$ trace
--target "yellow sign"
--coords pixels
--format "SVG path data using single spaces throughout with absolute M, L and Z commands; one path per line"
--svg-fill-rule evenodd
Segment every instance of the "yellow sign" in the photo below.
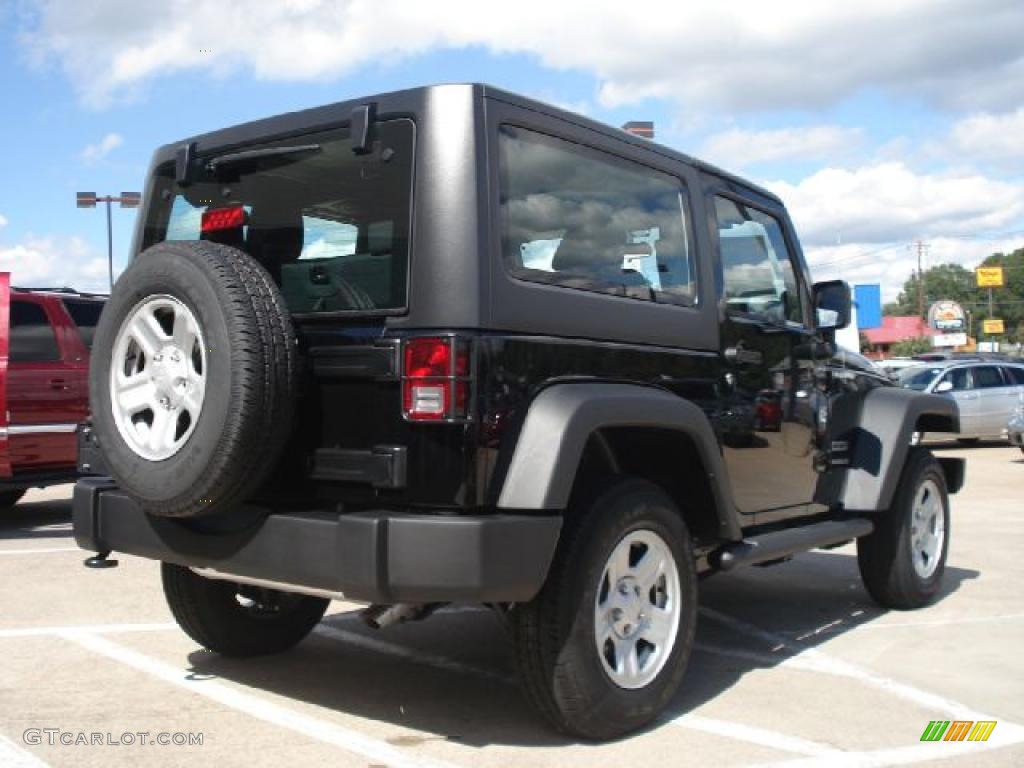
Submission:
M 990 335 L 1003 334 L 1005 331 L 1003 319 L 985 319 L 983 322 L 983 334 Z
M 985 287 L 996 288 L 1004 286 L 1004 275 L 1002 267 L 980 267 L 976 269 L 976 278 L 978 287 Z

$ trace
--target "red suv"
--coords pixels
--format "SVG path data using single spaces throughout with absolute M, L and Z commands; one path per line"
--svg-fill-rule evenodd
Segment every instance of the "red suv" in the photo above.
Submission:
M 22 289 L 9 287 L 9 275 L 0 273 L 0 509 L 13 506 L 29 488 L 67 482 L 77 478 L 77 426 L 86 419 L 88 412 L 88 362 L 93 332 L 107 297 L 79 293 L 69 289 Z

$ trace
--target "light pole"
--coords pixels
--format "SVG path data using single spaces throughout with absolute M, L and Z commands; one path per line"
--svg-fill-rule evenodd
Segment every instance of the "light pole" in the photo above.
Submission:
M 137 192 L 122 192 L 120 196 L 105 196 L 99 197 L 93 192 L 78 192 L 76 196 L 77 208 L 95 208 L 97 203 L 101 202 L 106 204 L 106 211 L 108 242 L 108 273 L 111 290 L 113 285 L 112 246 L 112 234 L 111 203 L 118 202 L 121 208 L 136 208 L 140 205 L 141 194 Z

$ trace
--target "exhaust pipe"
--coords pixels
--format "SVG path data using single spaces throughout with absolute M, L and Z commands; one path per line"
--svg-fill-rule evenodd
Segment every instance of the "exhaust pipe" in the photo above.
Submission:
M 422 620 L 428 617 L 445 603 L 418 604 L 414 603 L 400 603 L 391 605 L 375 604 L 369 606 L 360 613 L 360 618 L 367 626 L 378 630 L 399 623 Z

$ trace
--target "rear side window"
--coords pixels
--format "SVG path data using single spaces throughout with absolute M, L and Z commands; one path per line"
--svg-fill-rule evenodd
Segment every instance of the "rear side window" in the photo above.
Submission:
M 64 305 L 73 320 L 86 347 L 91 350 L 96 326 L 103 308 L 103 303 L 96 301 L 88 301 L 73 299 L 64 299 Z
M 1024 386 L 1024 367 L 1006 366 L 1003 370 L 1007 377 L 1011 383 L 1020 386 Z
M 994 366 L 979 366 L 972 369 L 973 379 L 975 389 L 993 388 L 1006 386 L 998 368 Z
M 9 358 L 12 363 L 45 362 L 60 360 L 60 353 L 54 330 L 50 323 L 42 306 L 36 303 L 12 299 L 10 306 L 10 331 Z
M 414 129 L 410 120 L 393 120 L 375 124 L 372 150 L 366 154 L 355 154 L 346 129 L 260 144 L 204 157 L 198 180 L 183 187 L 176 183 L 173 162 L 158 168 L 146 225 L 144 248 L 162 240 L 212 240 L 241 248 L 263 264 L 280 287 L 289 308 L 295 314 L 339 312 L 392 312 L 406 308 Z M 205 212 L 227 208 L 245 211 L 234 229 L 203 232 L 202 223 Z
M 519 279 L 671 303 L 692 304 L 696 293 L 686 190 L 677 178 L 592 149 L 516 127 L 502 126 L 500 133 L 500 203 L 503 225 L 503 257 L 508 270 Z

